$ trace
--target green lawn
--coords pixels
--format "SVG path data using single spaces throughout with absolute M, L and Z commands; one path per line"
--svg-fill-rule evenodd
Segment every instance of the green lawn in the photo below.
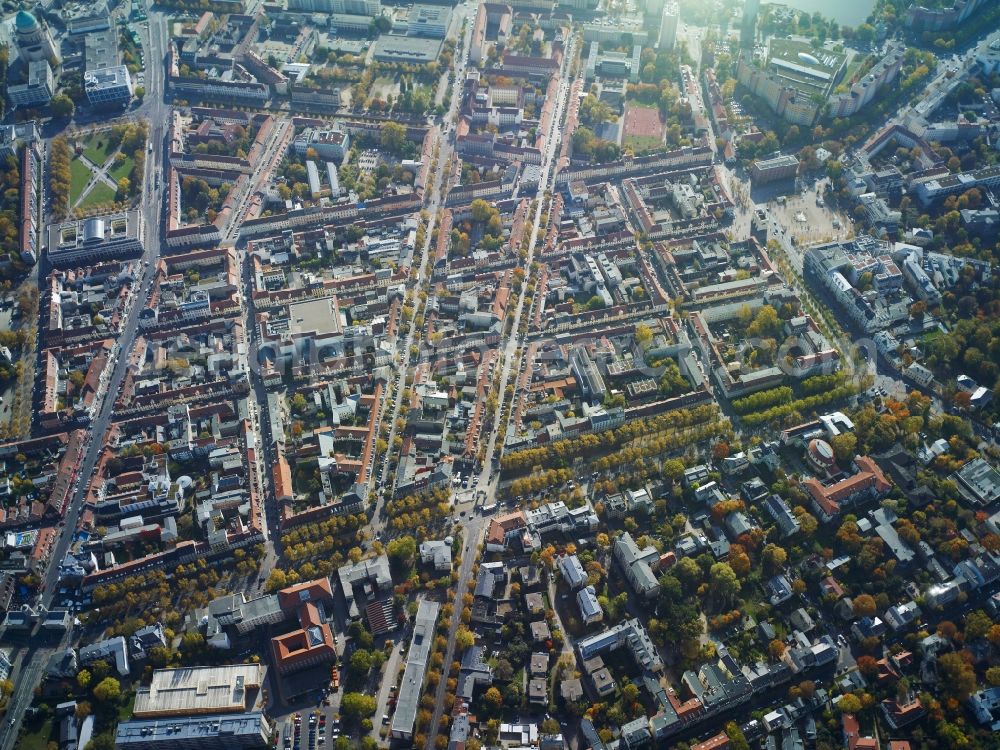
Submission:
M 377 98 L 385 100 L 390 96 L 399 97 L 399 85 L 395 75 L 388 76 L 379 76 L 373 81 L 370 92 L 370 98 L 373 99 Z
M 104 182 L 99 182 L 93 186 L 78 207 L 84 209 L 93 207 L 114 201 L 116 193 L 116 191 L 111 188 Z
M 26 724 L 23 728 L 16 745 L 16 750 L 47 750 L 48 744 L 52 738 L 53 724 L 53 719 L 49 718 L 32 731 L 33 725 Z
M 942 335 L 941 329 L 933 329 L 922 336 L 922 341 L 925 345 L 929 344 Z
M 71 183 L 69 200 L 72 207 L 75 203 L 91 178 L 92 174 L 89 168 L 79 159 L 73 159 L 71 162 Z
M 626 136 L 623 142 L 624 147 L 632 147 L 633 151 L 637 154 L 658 149 L 663 146 L 661 138 L 650 136 Z
M 98 132 L 93 135 L 86 141 L 84 149 L 84 154 L 90 161 L 101 167 L 111 155 L 108 147 L 108 133 L 104 132 Z
M 118 720 L 123 721 L 128 720 L 132 715 L 136 694 L 135 690 L 130 690 L 127 695 L 126 699 L 120 704 L 118 712 Z
M 115 164 L 108 172 L 111 177 L 116 181 L 124 177 L 128 177 L 132 170 L 135 164 L 135 159 L 127 155 L 125 159 L 115 163 Z

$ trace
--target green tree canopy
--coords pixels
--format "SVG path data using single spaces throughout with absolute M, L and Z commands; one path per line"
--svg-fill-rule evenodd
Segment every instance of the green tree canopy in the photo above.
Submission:
M 110 677 L 106 677 L 94 687 L 93 692 L 94 697 L 99 701 L 106 704 L 112 704 L 117 702 L 121 696 L 121 687 L 119 682 L 116 678 Z
M 346 716 L 352 719 L 359 719 L 371 717 L 376 712 L 377 706 L 375 698 L 358 692 L 344 693 L 341 703 L 341 712 Z

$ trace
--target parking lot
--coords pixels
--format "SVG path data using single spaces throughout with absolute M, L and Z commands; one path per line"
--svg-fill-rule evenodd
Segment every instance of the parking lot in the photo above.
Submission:
M 370 735 L 377 741 L 384 741 L 383 734 L 387 735 L 398 694 L 398 686 L 405 660 L 410 635 L 409 628 L 394 631 L 376 640 L 372 648 L 385 650 L 386 658 L 381 668 L 372 672 L 364 683 L 350 686 L 345 685 L 346 669 L 354 649 L 353 643 L 340 628 L 335 628 L 341 658 L 336 666 L 337 679 L 333 680 L 333 669 L 331 669 L 331 682 L 321 689 L 308 691 L 290 703 L 271 706 L 271 715 L 275 718 L 276 734 L 275 747 L 284 750 L 324 750 L 341 736 L 343 727 L 340 717 L 341 700 L 345 691 L 356 691 L 376 698 L 376 713 L 371 718 L 373 725 Z M 352 740 L 359 739 L 348 732 Z
M 280 742 L 284 750 L 310 750 L 325 746 L 327 738 L 327 730 L 329 725 L 331 744 L 340 734 L 340 719 L 333 719 L 328 722 L 327 714 L 317 712 L 297 713 L 280 724 Z
M 473 474 L 471 478 L 467 475 L 458 474 L 455 478 L 452 485 L 453 503 L 456 508 L 469 504 L 478 504 L 485 501 L 486 495 L 486 488 L 480 486 L 480 474 Z

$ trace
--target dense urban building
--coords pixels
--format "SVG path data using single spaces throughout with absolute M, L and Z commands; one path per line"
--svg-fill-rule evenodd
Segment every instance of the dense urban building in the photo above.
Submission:
M 996 2 L 898 3 L 850 23 L 837 7 L 808 12 L 751 0 L 728 10 L 665 1 L 529 0 L 442 4 L 341 0 L 65 3 L 6 9 L 5 121 L 0 134 L 0 600 L 0 749 L 293 750 L 357 747 L 740 750 L 994 748 L 1000 701 L 1000 463 L 997 278 L 1000 36 Z

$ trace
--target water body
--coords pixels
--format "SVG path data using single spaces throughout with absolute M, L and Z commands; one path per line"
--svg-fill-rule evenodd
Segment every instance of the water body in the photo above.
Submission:
M 874 8 L 875 0 L 842 0 L 832 3 L 827 0 L 781 0 L 780 4 L 785 5 L 794 9 L 810 13 L 819 12 L 826 18 L 831 18 L 840 24 L 855 27 L 865 21 Z

